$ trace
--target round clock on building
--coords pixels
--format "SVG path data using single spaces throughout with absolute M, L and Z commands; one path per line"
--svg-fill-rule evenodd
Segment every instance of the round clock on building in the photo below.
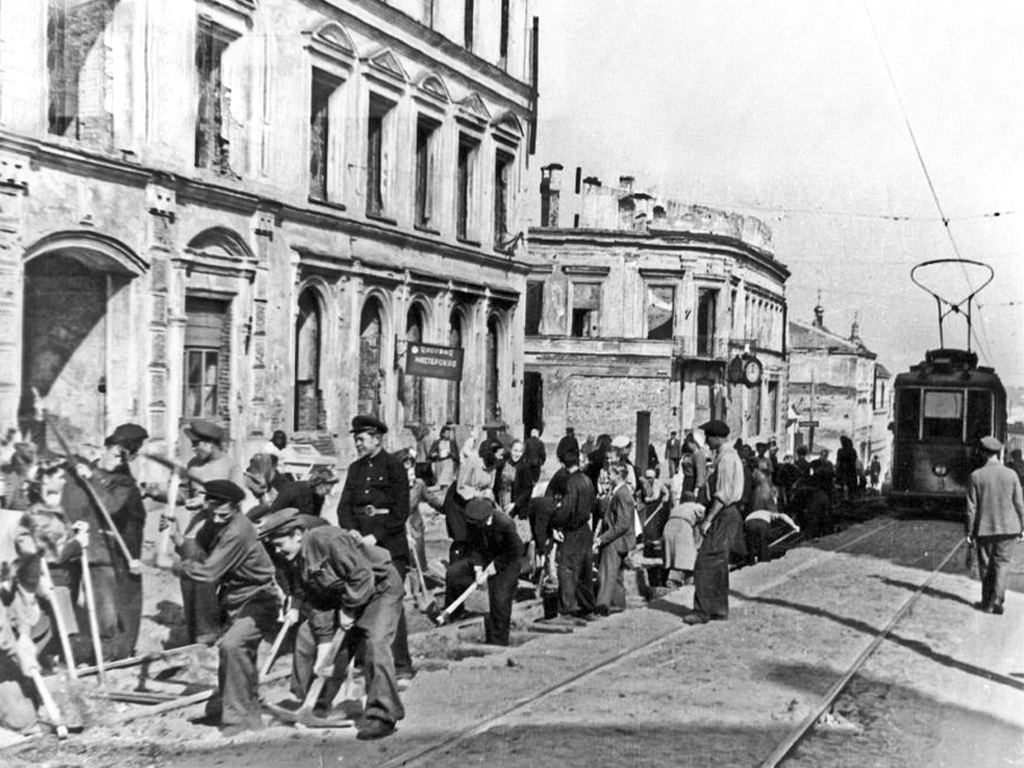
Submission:
M 762 363 L 755 358 L 750 358 L 744 362 L 743 369 L 743 378 L 748 386 L 753 386 L 760 383 L 763 371 Z

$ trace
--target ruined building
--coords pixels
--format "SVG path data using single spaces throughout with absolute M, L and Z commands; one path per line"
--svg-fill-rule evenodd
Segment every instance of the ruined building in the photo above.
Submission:
M 824 325 L 824 311 L 819 298 L 813 322 L 809 324 L 793 320 L 789 324 L 790 378 L 790 403 L 794 414 L 799 420 L 795 425 L 795 445 L 810 444 L 814 452 L 828 447 L 834 460 L 843 435 L 850 437 L 866 467 L 877 454 L 884 470 L 889 466 L 891 439 L 889 428 L 892 410 L 891 375 L 860 337 L 859 323 L 855 320 L 847 337 L 832 332 Z
M 550 437 L 572 425 L 581 439 L 588 434 L 637 432 L 638 412 L 649 413 L 650 435 L 660 454 L 671 429 L 683 434 L 711 418 L 726 419 L 734 435 L 749 441 L 784 436 L 787 371 L 785 360 L 786 281 L 790 272 L 772 253 L 769 230 L 757 219 L 656 197 L 634 188 L 634 178 L 621 177 L 617 186 L 607 186 L 577 170 L 575 180 L 563 181 L 562 166 L 555 164 L 542 168 L 540 226 L 531 228 L 526 308 L 524 423 L 543 428 Z
M 348 420 L 357 412 L 375 412 L 398 429 L 449 420 L 475 424 L 502 417 L 514 423 L 520 411 L 521 306 L 527 268 L 521 261 L 521 194 L 534 118 L 534 25 L 527 0 L 323 0 L 33 0 L 0 3 L 0 427 L 31 423 L 45 408 L 75 442 L 96 442 L 120 421 L 137 421 L 159 440 L 175 436 L 189 418 L 213 419 L 227 427 L 240 455 L 279 428 L 349 457 Z M 461 382 L 403 375 L 409 347 L 422 342 L 458 348 L 465 354 Z

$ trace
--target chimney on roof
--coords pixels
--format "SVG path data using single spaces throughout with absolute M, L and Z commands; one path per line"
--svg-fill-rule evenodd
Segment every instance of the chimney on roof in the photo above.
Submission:
M 850 341 L 856 343 L 861 343 L 861 339 L 859 335 L 859 313 L 855 313 L 854 319 L 851 328 Z
M 632 193 L 635 177 L 629 175 L 619 176 L 619 186 L 627 195 Z
M 540 186 L 541 200 L 541 227 L 557 227 L 559 214 L 561 172 L 564 167 L 556 162 L 541 168 L 542 177 Z

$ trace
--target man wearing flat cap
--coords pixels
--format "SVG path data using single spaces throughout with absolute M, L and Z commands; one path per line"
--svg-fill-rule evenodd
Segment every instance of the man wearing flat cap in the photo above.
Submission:
M 141 556 L 146 515 L 142 494 L 128 465 L 135 458 L 148 436 L 142 427 L 131 423 L 118 426 L 104 441 L 104 447 L 95 467 L 81 462 L 73 475 L 76 481 L 65 483 L 60 504 L 70 523 L 85 522 L 92 533 L 88 549 L 89 570 L 95 594 L 95 604 L 104 659 L 115 660 L 130 656 L 134 651 L 140 624 L 142 605 L 141 576 L 130 573 L 130 565 L 115 542 L 115 534 L 81 483 L 90 483 L 109 513 L 116 529 L 135 560 Z
M 371 415 L 358 415 L 352 419 L 351 431 L 359 458 L 350 465 L 337 510 L 338 523 L 340 527 L 354 530 L 390 553 L 392 564 L 403 583 L 410 565 L 410 555 L 406 530 L 406 522 L 409 515 L 410 493 L 406 469 L 399 458 L 383 449 L 382 439 L 389 429 L 380 419 Z M 394 657 L 395 667 L 400 678 L 409 679 L 415 674 L 408 646 L 407 626 L 403 611 L 395 636 Z
M 488 574 L 489 614 L 485 621 L 485 643 L 505 646 L 509 645 L 512 608 L 524 547 L 513 520 L 498 508 L 491 499 L 475 498 L 467 503 L 464 511 L 467 533 L 466 549 L 462 558 L 449 564 L 446 575 L 446 603 L 450 604 L 470 586 L 481 570 L 490 567 Z
M 187 463 L 188 481 L 183 488 L 186 509 L 194 513 L 184 531 L 186 556 L 197 557 L 211 550 L 215 527 L 211 523 L 208 507 L 204 502 L 204 488 L 209 481 L 226 480 L 241 488 L 245 489 L 245 477 L 241 467 L 227 453 L 225 444 L 227 436 L 223 428 L 208 421 L 195 420 L 182 430 L 191 443 L 195 455 Z M 213 584 L 192 581 L 186 576 L 181 579 L 183 606 L 189 642 L 213 645 L 221 631 L 219 602 Z
M 713 620 L 724 620 L 728 618 L 729 563 L 730 555 L 742 532 L 742 518 L 739 508 L 744 488 L 744 468 L 740 458 L 728 440 L 729 428 L 725 421 L 712 420 L 699 427 L 704 432 L 708 446 L 715 452 L 714 464 L 707 483 L 707 511 L 700 527 L 704 536 L 694 564 L 694 610 L 683 619 L 688 624 L 701 624 Z
M 219 642 L 218 693 L 207 706 L 208 717 L 219 718 L 222 733 L 227 737 L 263 727 L 258 690 L 257 650 L 262 637 L 272 631 L 278 616 L 279 601 L 274 581 L 275 567 L 266 549 L 259 540 L 255 526 L 241 511 L 240 505 L 246 494 L 241 487 L 228 480 L 213 480 L 205 483 L 205 499 L 213 534 L 209 552 L 192 558 L 185 554 L 185 538 L 173 521 L 172 538 L 183 560 L 174 567 L 175 572 L 196 582 L 216 587 L 226 629 Z
M 981 440 L 980 449 L 986 460 L 982 466 L 972 472 L 968 481 L 966 511 L 966 534 L 969 546 L 977 546 L 979 575 L 982 583 L 982 600 L 975 606 L 986 613 L 1000 615 L 1004 614 L 1004 601 L 1014 544 L 1024 537 L 1024 500 L 1020 481 L 1015 472 L 1001 463 L 998 457 L 1003 447 L 997 438 L 988 436 Z
M 279 492 L 270 505 L 269 512 L 274 512 L 288 508 L 297 508 L 301 514 L 321 516 L 324 500 L 331 491 L 338 480 L 333 471 L 322 467 L 313 470 L 306 480 L 288 482 Z
M 299 588 L 292 593 L 301 595 L 300 612 L 306 619 L 300 626 L 295 648 L 292 693 L 298 697 L 304 697 L 314 671 L 330 669 L 330 676 L 316 705 L 318 714 L 327 715 L 352 655 L 362 655 L 366 691 L 365 720 L 356 736 L 361 739 L 375 739 L 387 736 L 394 732 L 396 722 L 404 717 L 392 653 L 392 646 L 402 612 L 404 588 L 387 551 L 355 532 L 326 525 L 311 528 L 308 517 L 298 514 L 296 510 L 281 510 L 264 519 L 261 534 L 279 559 L 287 563 L 286 575 Z M 337 658 L 328 658 L 332 638 L 339 629 L 346 632 Z

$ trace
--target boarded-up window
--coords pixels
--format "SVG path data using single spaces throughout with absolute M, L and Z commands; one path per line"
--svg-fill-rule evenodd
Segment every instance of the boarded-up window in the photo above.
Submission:
M 647 292 L 647 338 L 653 340 L 672 339 L 674 323 L 675 291 L 674 286 L 649 286 Z
M 226 418 L 230 384 L 229 378 L 230 336 L 228 301 L 197 297 L 186 297 L 185 360 L 183 419 L 205 418 Z
M 599 335 L 600 331 L 601 283 L 573 283 L 572 300 L 572 315 L 571 336 L 576 337 L 595 337 Z

